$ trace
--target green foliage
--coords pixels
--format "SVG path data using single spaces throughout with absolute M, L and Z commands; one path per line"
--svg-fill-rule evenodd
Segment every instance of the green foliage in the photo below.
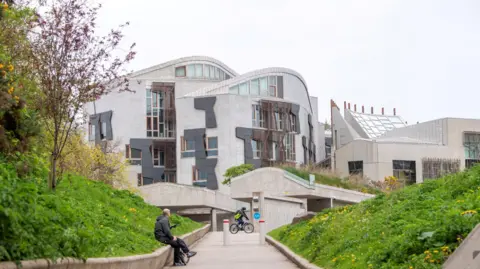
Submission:
M 43 258 L 75 257 L 79 258 L 120 256 L 136 254 L 150 253 L 161 245 L 154 238 L 153 231 L 156 217 L 162 213 L 159 209 L 144 202 L 142 198 L 126 190 L 116 190 L 103 183 L 89 180 L 75 176 L 65 176 L 55 192 L 48 191 L 46 179 L 48 174 L 47 163 L 43 158 L 32 156 L 18 157 L 18 161 L 22 160 L 41 168 L 30 169 L 23 178 L 19 178 L 17 172 L 17 162 L 6 163 L 0 158 L 0 261 L 13 261 Z M 173 232 L 179 235 L 201 228 L 202 224 L 174 215 L 171 219 L 172 224 L 180 224 Z
M 480 217 L 477 213 L 480 209 L 480 165 L 470 170 L 435 180 L 431 180 L 386 194 L 379 195 L 375 198 L 356 205 L 326 210 L 310 220 L 276 229 L 270 233 L 275 238 L 312 262 L 324 268 L 383 268 L 387 269 L 406 268 L 440 268 L 449 255 L 457 248 L 459 244 L 480 221 Z
M 350 182 L 347 178 L 343 179 L 336 176 L 330 175 L 326 175 L 322 174 L 299 169 L 292 167 L 283 167 L 281 168 L 309 182 L 309 175 L 311 174 L 315 175 L 315 179 L 316 183 L 347 189 L 360 191 L 365 193 L 376 194 L 381 194 L 381 191 L 364 183 L 354 183 Z
M 225 171 L 223 183 L 221 184 L 228 185 L 231 183 L 231 179 L 235 177 L 239 176 L 254 170 L 256 168 L 251 164 L 242 164 L 240 165 L 231 167 Z

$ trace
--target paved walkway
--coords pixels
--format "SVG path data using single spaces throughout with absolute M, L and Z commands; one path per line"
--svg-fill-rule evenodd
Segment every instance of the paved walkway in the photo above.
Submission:
M 205 237 L 192 247 L 192 250 L 197 251 L 197 255 L 191 258 L 189 264 L 184 268 L 199 269 L 253 269 L 257 268 L 266 269 L 299 269 L 296 265 L 292 263 L 284 256 L 273 247 L 267 244 L 262 246 L 259 245 L 259 234 L 246 234 L 241 232 L 236 235 L 231 235 L 231 245 L 227 246 L 223 246 L 223 232 L 210 232 Z M 178 267 L 165 267 L 168 268 L 180 268 Z

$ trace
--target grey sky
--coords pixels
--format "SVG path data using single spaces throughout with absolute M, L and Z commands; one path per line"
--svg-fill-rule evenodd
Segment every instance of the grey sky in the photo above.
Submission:
M 344 0 L 245 0 L 241 1 L 229 0 L 135 0 L 103 0 L 104 6 L 98 23 L 104 30 L 127 20 L 132 23 L 125 33 L 129 42 L 136 42 L 138 54 L 130 68 L 136 70 L 181 57 L 195 55 L 205 55 L 219 59 L 238 72 L 242 73 L 265 67 L 288 67 L 301 73 L 306 80 L 311 94 L 319 98 L 320 122 L 329 117 L 329 101 L 332 97 L 341 107 L 344 100 L 368 107 L 374 106 L 378 113 L 383 105 L 389 114 L 395 106 L 397 113 L 410 123 L 444 117 L 459 117 L 480 118 L 477 110 L 480 97 L 480 1 L 476 0 Z

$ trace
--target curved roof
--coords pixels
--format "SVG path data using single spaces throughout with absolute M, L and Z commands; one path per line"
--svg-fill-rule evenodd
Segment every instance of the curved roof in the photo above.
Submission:
M 296 77 L 301 81 L 305 88 L 306 94 L 307 95 L 311 111 L 313 112 L 307 85 L 305 79 L 297 72 L 291 69 L 279 67 L 269 67 L 271 68 L 266 68 L 249 72 L 244 74 L 218 83 L 208 87 L 202 88 L 194 92 L 184 95 L 189 97 L 198 96 L 213 95 L 220 94 L 224 94 L 229 93 L 228 86 L 234 85 L 253 78 L 273 73 L 283 73 L 292 75 Z
M 210 57 L 204 56 L 190 56 L 188 57 L 184 57 L 166 62 L 164 63 L 147 68 L 134 72 L 130 75 L 130 77 L 134 77 L 160 69 L 162 69 L 171 66 L 180 64 L 184 62 L 200 61 L 205 62 L 209 62 L 217 65 L 221 67 L 234 76 L 238 76 L 238 73 L 219 60 Z

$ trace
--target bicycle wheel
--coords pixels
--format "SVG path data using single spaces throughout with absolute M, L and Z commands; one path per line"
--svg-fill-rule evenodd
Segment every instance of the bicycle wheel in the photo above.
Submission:
M 238 225 L 235 223 L 233 224 L 231 224 L 229 229 L 232 234 L 234 234 L 238 233 L 239 229 Z
M 253 224 L 249 223 L 247 223 L 245 224 L 243 230 L 244 228 L 245 233 L 252 233 L 254 231 L 254 227 Z

